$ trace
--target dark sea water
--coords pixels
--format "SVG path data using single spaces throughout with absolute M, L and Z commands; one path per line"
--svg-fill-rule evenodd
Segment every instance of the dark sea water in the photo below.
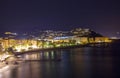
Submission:
M 18 66 L 13 66 L 3 72 L 0 73 L 0 78 L 120 78 L 120 63 L 119 65 L 120 59 L 120 47 L 113 46 L 113 47 L 106 48 L 102 47 L 101 48 L 95 47 L 97 48 L 90 47 L 78 48 L 63 50 L 59 51 L 55 51 L 55 52 L 61 53 L 61 57 L 60 55 L 61 61 L 32 61 L 26 62 Z

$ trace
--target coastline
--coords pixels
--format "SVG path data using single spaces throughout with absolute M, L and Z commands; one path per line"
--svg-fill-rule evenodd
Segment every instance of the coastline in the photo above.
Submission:
M 16 55 L 19 55 L 27 53 L 37 52 L 41 52 L 53 50 L 58 50 L 67 49 L 76 48 L 89 47 L 99 47 L 97 48 L 106 47 L 110 47 L 110 44 L 112 43 L 90 43 L 92 44 L 88 43 L 90 44 L 79 45 L 65 46 L 58 47 L 46 48 L 35 49 L 27 51 L 17 52 L 12 52 Z
M 84 47 L 88 45 L 75 45 L 73 46 L 68 46 L 58 47 L 46 48 L 35 49 L 27 51 L 19 52 L 14 52 L 15 55 L 18 55 L 28 53 L 30 52 L 31 54 L 31 52 L 44 51 L 56 50 L 67 49 L 75 48 L 80 47 Z

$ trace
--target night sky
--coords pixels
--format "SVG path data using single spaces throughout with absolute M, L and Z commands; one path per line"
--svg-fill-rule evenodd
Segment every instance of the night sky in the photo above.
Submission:
M 120 5 L 118 1 L 112 0 L 113 1 L 107 0 L 66 0 L 3 0 L 1 1 L 0 2 L 0 32 L 10 31 L 15 32 L 21 32 L 37 30 L 50 30 L 48 29 L 55 30 L 71 30 L 71 29 L 79 27 L 84 28 L 89 28 L 106 36 L 113 36 L 120 35 L 115 32 L 120 32 Z

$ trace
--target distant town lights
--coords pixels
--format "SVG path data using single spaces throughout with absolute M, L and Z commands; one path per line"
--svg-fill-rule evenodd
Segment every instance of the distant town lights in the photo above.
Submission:
M 4 33 L 9 35 L 11 34 L 12 35 L 19 35 L 17 33 L 7 32 Z

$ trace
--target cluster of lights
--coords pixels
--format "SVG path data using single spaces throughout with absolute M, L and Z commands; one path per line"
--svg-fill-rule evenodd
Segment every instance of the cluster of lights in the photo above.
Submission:
M 23 50 L 28 51 L 31 47 L 31 49 L 35 49 L 39 48 L 35 45 L 29 46 L 23 46 L 19 45 L 20 46 L 16 46 L 14 49 L 18 52 L 21 52 Z

